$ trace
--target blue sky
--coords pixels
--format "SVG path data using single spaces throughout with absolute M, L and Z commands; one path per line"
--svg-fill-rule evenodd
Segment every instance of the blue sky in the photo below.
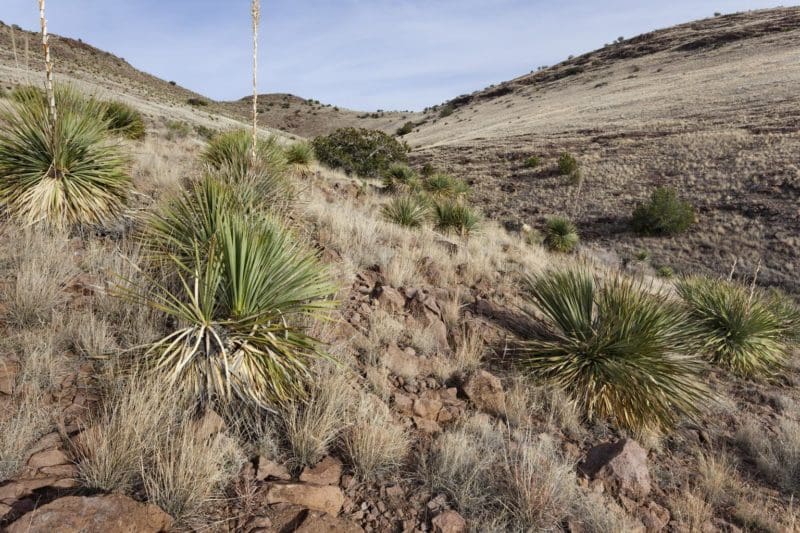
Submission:
M 352 109 L 420 109 L 484 87 L 602 46 L 620 36 L 630 37 L 654 29 L 713 15 L 717 11 L 724 13 L 777 6 L 781 0 L 519 0 L 262 0 L 260 92 L 287 92 Z M 236 99 L 250 92 L 250 59 L 249 0 L 47 0 L 49 31 L 80 39 L 124 58 L 136 67 L 216 99 Z M 34 30 L 38 27 L 37 0 L 0 0 L 0 20 Z

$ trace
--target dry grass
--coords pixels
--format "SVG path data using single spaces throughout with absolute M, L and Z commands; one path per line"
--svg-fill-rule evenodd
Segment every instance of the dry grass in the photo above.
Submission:
M 69 298 L 63 288 L 77 273 L 69 248 L 69 241 L 66 235 L 55 234 L 51 236 L 45 233 L 8 227 L 3 239 L 15 251 L 10 256 L 10 269 L 13 276 L 12 286 L 3 291 L 3 299 L 7 304 L 7 319 L 10 324 L 20 328 L 47 324 L 51 320 L 53 312 L 62 308 Z
M 351 405 L 352 391 L 344 373 L 338 370 L 330 370 L 324 374 L 316 377 L 309 396 L 304 402 L 291 403 L 281 412 L 283 434 L 289 456 L 288 461 L 296 469 L 317 464 L 327 453 L 341 432 L 346 428 L 347 412 Z
M 485 342 L 478 331 L 465 325 L 462 329 L 453 354 L 449 356 L 440 356 L 433 359 L 433 370 L 440 379 L 445 382 L 456 376 L 462 377 L 468 375 L 481 366 L 486 349 Z
M 737 440 L 751 461 L 755 464 L 759 474 L 768 482 L 772 484 L 788 495 L 796 496 L 800 495 L 800 423 L 782 416 L 778 421 L 774 434 L 765 432 L 752 422 L 745 424 L 737 434 Z
M 674 519 L 680 523 L 692 533 L 698 533 L 705 530 L 705 524 L 711 521 L 714 515 L 712 505 L 706 500 L 704 496 L 695 490 L 684 491 L 673 497 L 670 502 L 670 507 Z
M 0 482 L 4 481 L 14 475 L 24 464 L 27 457 L 27 450 L 43 435 L 53 426 L 48 409 L 39 404 L 37 398 L 30 398 L 21 402 L 6 413 L 0 414 Z
M 697 467 L 697 479 L 696 483 L 698 491 L 710 504 L 717 508 L 735 504 L 742 496 L 744 487 L 737 475 L 736 468 L 729 455 L 724 450 L 714 454 L 703 454 L 699 456 Z
M 564 392 L 557 388 L 530 384 L 526 379 L 520 378 L 513 380 L 506 394 L 506 415 L 509 422 L 516 427 L 528 427 L 538 422 L 543 424 L 545 429 L 552 431 L 560 431 L 571 437 L 578 437 L 586 433 L 581 422 L 580 412 L 576 403 L 568 398 Z
M 70 313 L 66 334 L 68 342 L 77 355 L 88 358 L 97 358 L 111 354 L 117 350 L 117 344 L 112 332 L 112 326 L 108 321 L 97 317 L 90 309 L 83 312 Z
M 386 405 L 366 395 L 362 395 L 353 423 L 343 434 L 343 448 L 355 473 L 362 479 L 375 479 L 403 465 L 410 448 L 410 438 L 408 432 L 394 421 Z

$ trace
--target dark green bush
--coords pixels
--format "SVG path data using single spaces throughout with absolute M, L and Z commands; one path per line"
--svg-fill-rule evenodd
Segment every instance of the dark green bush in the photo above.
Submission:
M 675 235 L 686 231 L 695 221 L 695 212 L 691 204 L 680 198 L 674 189 L 663 187 L 659 187 L 653 192 L 649 201 L 640 205 L 634 210 L 631 225 L 636 232 L 646 235 Z
M 576 158 L 568 152 L 565 152 L 560 155 L 558 162 L 559 175 L 572 175 L 578 172 L 578 162 Z
M 398 128 L 397 132 L 395 133 L 399 136 L 403 136 L 408 134 L 412 132 L 415 126 L 414 122 L 409 121 L 405 123 L 402 127 Z
M 200 98 L 192 97 L 188 99 L 187 98 L 187 103 L 190 105 L 198 107 L 203 106 L 207 106 L 208 102 L 205 100 Z
M 533 156 L 526 158 L 523 163 L 523 167 L 526 168 L 534 168 L 538 167 L 541 163 L 541 159 L 537 156 Z
M 439 118 L 445 118 L 453 114 L 455 110 L 454 106 L 448 104 L 440 110 L 439 114 Z
M 315 138 L 313 142 L 313 147 L 318 160 L 329 167 L 365 177 L 377 177 L 383 175 L 393 163 L 405 163 L 407 159 L 407 147 L 391 136 L 380 131 L 361 128 L 341 128 L 328 135 Z

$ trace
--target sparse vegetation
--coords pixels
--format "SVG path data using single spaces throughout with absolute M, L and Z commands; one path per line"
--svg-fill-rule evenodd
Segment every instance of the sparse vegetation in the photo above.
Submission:
M 334 169 L 340 169 L 348 173 L 353 173 L 363 177 L 378 177 L 385 173 L 393 163 L 405 163 L 407 159 L 407 148 L 393 137 L 382 132 L 368 129 L 342 128 L 326 136 L 321 136 L 314 139 L 313 146 L 316 154 L 320 162 Z
M 577 159 L 571 154 L 567 152 L 563 152 L 559 157 L 558 162 L 558 170 L 560 175 L 565 176 L 571 176 L 579 171 L 579 167 Z
M 732 282 L 702 277 L 681 279 L 676 285 L 678 293 L 683 300 L 697 329 L 697 337 L 700 348 L 713 363 L 726 367 L 738 375 L 750 377 L 771 375 L 780 370 L 786 360 L 788 353 L 786 326 L 770 302 L 755 291 Z
M 541 163 L 541 158 L 537 156 L 533 156 L 526 158 L 523 162 L 523 168 L 531 169 L 539 167 Z
M 401 136 L 401 137 L 406 135 L 412 132 L 416 125 L 414 122 L 408 121 L 402 126 L 397 130 L 396 135 Z
M 570 220 L 564 217 L 553 217 L 547 220 L 544 237 L 544 243 L 546 247 L 552 251 L 563 253 L 568 253 L 574 250 L 579 243 L 580 239 L 575 226 Z
M 612 419 L 620 426 L 635 431 L 656 431 L 671 427 L 679 416 L 695 416 L 709 393 L 698 376 L 703 366 L 692 355 L 692 330 L 687 314 L 669 300 L 666 295 L 652 292 L 640 283 L 617 276 L 599 281 L 583 270 L 570 270 L 562 272 L 550 271 L 528 279 L 526 289 L 530 299 L 545 315 L 549 329 L 547 334 L 522 342 L 519 364 L 533 376 L 559 386 L 575 400 L 588 418 Z
M 383 177 L 384 188 L 389 191 L 394 192 L 398 191 L 409 192 L 414 192 L 420 188 L 419 180 L 415 172 L 407 165 L 400 163 L 395 163 L 390 166 Z
M 448 174 L 440 173 L 436 173 L 423 180 L 423 189 L 435 197 L 444 198 L 457 198 L 469 193 L 469 186 L 462 180 L 453 177 Z
M 343 446 L 350 463 L 355 471 L 362 479 L 373 480 L 403 465 L 410 449 L 410 438 L 407 431 L 401 426 L 394 422 L 386 406 L 373 401 L 368 397 L 362 397 L 353 424 L 345 430 L 343 438 Z
M 737 441 L 749 459 L 754 462 L 760 475 L 766 480 L 788 495 L 796 497 L 800 492 L 800 424 L 792 419 L 780 418 L 778 422 L 776 434 L 768 433 L 753 423 L 749 423 L 742 427 L 737 436 Z
M 655 190 L 652 194 L 649 202 L 641 204 L 635 209 L 631 223 L 634 230 L 639 233 L 646 235 L 675 235 L 685 232 L 695 221 L 694 209 L 689 203 L 679 198 L 677 193 L 674 189 L 662 187 Z
M 297 142 L 289 146 L 286 150 L 286 159 L 289 165 L 299 168 L 306 169 L 310 167 L 314 160 L 314 152 L 312 146 L 306 142 Z

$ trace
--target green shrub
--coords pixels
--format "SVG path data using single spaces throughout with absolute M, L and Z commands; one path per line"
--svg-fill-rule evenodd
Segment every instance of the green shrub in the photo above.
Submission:
M 656 269 L 656 273 L 657 277 L 666 279 L 670 279 L 674 277 L 675 273 L 672 267 L 666 265 L 662 265 Z
M 679 198 L 676 191 L 670 188 L 660 187 L 653 192 L 649 202 L 641 204 L 634 210 L 632 220 L 632 227 L 638 233 L 646 235 L 674 235 L 685 232 L 695 221 L 695 213 L 691 204 Z
M 564 217 L 553 217 L 548 219 L 545 228 L 544 243 L 546 247 L 552 251 L 563 253 L 568 253 L 574 250 L 579 243 L 580 239 L 575 225 L 568 219 Z
M 314 154 L 312 146 L 306 142 L 298 142 L 289 146 L 286 150 L 286 157 L 288 164 L 297 167 L 307 168 L 310 167 L 314 159 Z
M 434 204 L 434 209 L 437 229 L 444 232 L 454 232 L 459 234 L 465 236 L 476 231 L 480 223 L 480 216 L 462 202 L 438 202 Z
M 541 158 L 537 156 L 532 156 L 525 159 L 523 163 L 523 167 L 528 169 L 537 168 L 541 163 Z
M 137 140 L 144 138 L 145 134 L 145 126 L 143 118 L 140 112 L 128 104 L 116 101 L 105 103 L 104 119 L 108 121 L 110 131 L 117 133 L 130 139 Z
M 407 159 L 407 147 L 391 136 L 377 130 L 350 128 L 343 128 L 335 131 L 329 135 L 316 137 L 313 142 L 313 147 L 319 161 L 331 168 L 338 169 L 364 177 L 377 177 L 383 175 L 393 163 L 405 163 Z
M 46 93 L 44 89 L 40 87 L 29 85 L 22 85 L 14 87 L 9 96 L 11 99 L 19 103 L 23 103 L 35 99 L 40 99 L 44 102 L 46 102 Z M 78 96 L 77 91 L 73 96 Z
M 18 93 L 11 105 L 0 108 L 0 123 L 6 124 L 0 131 L 0 205 L 13 216 L 28 224 L 41 223 L 58 227 L 65 227 L 77 224 L 103 224 L 111 222 L 122 212 L 131 187 L 131 180 L 127 171 L 128 161 L 118 146 L 109 139 L 107 122 L 103 120 L 104 106 L 96 100 L 83 98 L 76 90 L 57 86 L 55 95 L 58 112 L 55 124 L 50 119 L 48 105 L 39 92 Z
M 410 122 L 407 122 L 397 130 L 396 134 L 399 136 L 404 136 L 412 132 L 414 128 L 417 125 L 413 122 L 409 121 Z
M 421 198 L 414 196 L 401 196 L 394 199 L 382 207 L 382 214 L 385 220 L 404 226 L 413 228 L 420 227 L 425 224 L 430 214 L 430 210 L 428 204 Z
M 194 126 L 195 133 L 207 141 L 211 139 L 219 133 L 218 130 L 211 128 L 201 124 L 198 124 Z
M 420 171 L 420 175 L 424 178 L 428 178 L 434 175 L 437 171 L 435 167 L 430 163 L 425 163 L 422 167 Z
M 782 317 L 780 308 L 776 309 L 772 301 L 760 294 L 736 283 L 703 277 L 693 277 L 680 280 L 676 285 L 678 293 L 683 300 L 697 328 L 697 339 L 701 349 L 711 362 L 727 368 L 742 377 L 770 376 L 782 368 L 787 358 L 789 349 L 787 344 L 790 333 Z
M 444 118 L 448 117 L 454 113 L 455 109 L 454 105 L 448 104 L 441 109 L 439 113 L 439 118 Z
M 127 295 L 149 305 L 169 318 L 173 328 L 170 333 L 150 345 L 146 353 L 157 369 L 166 373 L 172 384 L 196 397 L 201 403 L 228 402 L 235 399 L 260 406 L 270 406 L 303 395 L 311 362 L 321 357 L 318 344 L 307 332 L 303 324 L 331 308 L 335 289 L 326 270 L 314 253 L 298 243 L 285 229 L 271 220 L 216 208 L 214 213 L 196 212 L 195 219 L 216 220 L 211 240 L 193 239 L 192 235 L 174 236 L 178 241 L 191 243 L 193 260 L 188 263 L 173 255 L 164 266 L 177 272 L 178 281 L 172 288 L 153 280 Z M 215 203 L 197 205 L 201 210 Z
M 190 106 L 200 107 L 207 106 L 208 102 L 206 100 L 199 98 L 195 97 L 191 97 L 187 99 L 187 104 L 192 105 Z
M 436 197 L 445 198 L 456 198 L 468 194 L 470 190 L 468 184 L 462 180 L 453 177 L 447 174 L 440 173 L 436 173 L 424 180 L 422 185 L 425 191 Z
M 420 186 L 419 180 L 415 172 L 407 165 L 400 163 L 396 163 L 391 165 L 384 175 L 383 179 L 384 187 L 389 191 L 401 191 L 412 192 L 417 190 Z
M 578 162 L 576 158 L 568 152 L 565 152 L 560 155 L 558 162 L 558 166 L 559 174 L 563 176 L 569 176 L 575 174 L 579 169 Z
M 549 332 L 521 343 L 519 365 L 533 376 L 551 383 L 564 390 L 578 404 L 589 419 L 612 419 L 621 427 L 637 432 L 663 430 L 673 425 L 681 416 L 694 416 L 707 400 L 708 392 L 701 379 L 702 361 L 691 356 L 691 330 L 686 312 L 672 302 L 666 293 L 652 293 L 651 288 L 619 276 L 598 282 L 584 270 L 549 271 L 528 279 L 526 285 L 530 301 L 544 313 Z

